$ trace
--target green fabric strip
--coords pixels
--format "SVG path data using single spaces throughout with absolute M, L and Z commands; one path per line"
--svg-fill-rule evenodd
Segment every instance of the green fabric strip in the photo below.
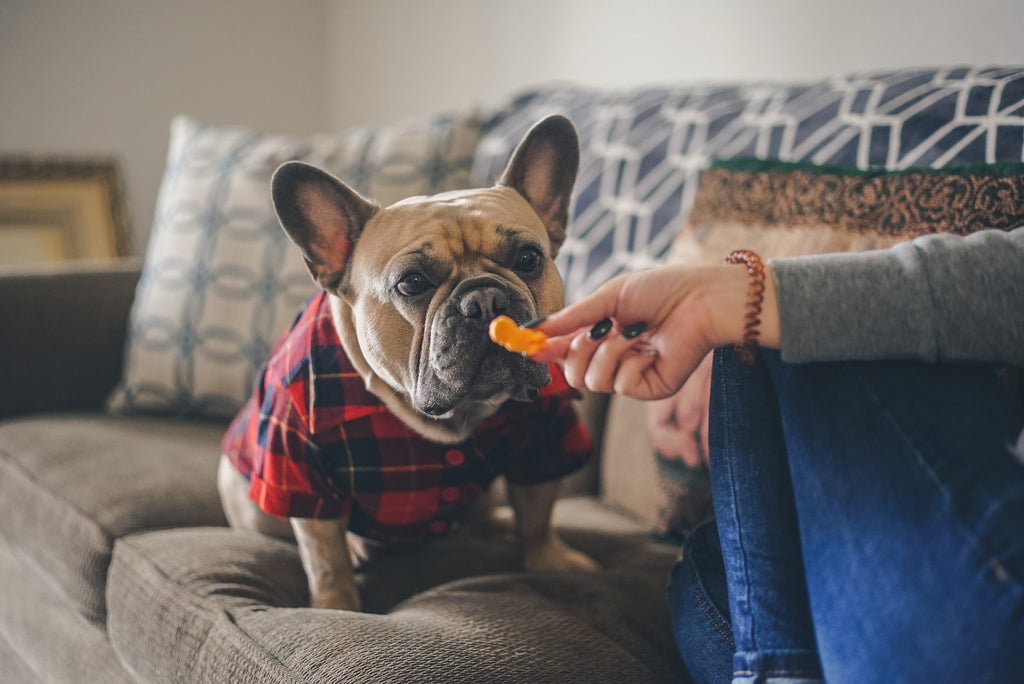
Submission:
M 726 159 L 713 159 L 709 168 L 737 171 L 756 172 L 795 172 L 799 171 L 824 175 L 871 177 L 918 174 L 929 175 L 973 176 L 992 176 L 996 177 L 1024 175 L 1024 163 L 979 164 L 940 168 L 920 167 L 895 170 L 877 169 L 861 169 L 852 167 L 833 165 L 819 165 L 807 162 L 794 162 L 741 157 Z

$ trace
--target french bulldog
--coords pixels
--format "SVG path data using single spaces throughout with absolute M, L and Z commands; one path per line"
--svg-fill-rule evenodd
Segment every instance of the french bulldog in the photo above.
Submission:
M 549 524 L 561 476 L 511 478 L 519 453 L 496 465 L 485 451 L 499 451 L 531 428 L 504 433 L 479 447 L 466 447 L 504 412 L 540 402 L 556 370 L 504 350 L 487 338 L 489 320 L 503 313 L 520 323 L 552 313 L 564 305 L 563 283 L 553 261 L 565 238 L 570 197 L 579 162 L 578 135 L 568 119 L 552 115 L 534 126 L 518 146 L 496 186 L 411 198 L 382 209 L 321 169 L 294 161 L 275 171 L 270 190 L 281 226 L 299 249 L 321 293 L 277 347 L 267 369 L 279 364 L 286 379 L 265 374 L 254 396 L 229 430 L 218 472 L 218 489 L 230 525 L 295 539 L 308 581 L 312 606 L 358 611 L 362 607 L 353 569 L 365 552 L 365 538 L 388 543 L 390 531 L 441 531 L 486 488 L 493 469 L 507 467 L 508 489 L 526 569 L 595 570 L 595 561 L 566 545 Z M 353 435 L 371 428 L 331 423 L 340 413 L 351 414 L 385 436 L 407 428 L 415 437 L 417 466 L 402 470 L 409 455 L 385 455 L 385 447 L 370 448 L 376 461 L 368 467 L 365 442 Z M 376 491 L 402 478 L 417 478 L 417 488 L 430 473 L 438 473 L 438 485 L 394 495 Z M 465 486 L 443 480 L 460 472 L 476 473 Z M 258 454 L 240 457 L 240 442 Z M 392 418 L 375 413 L 374 403 L 382 405 Z M 372 401 L 351 401 L 363 391 Z M 555 439 L 578 430 L 570 424 Z

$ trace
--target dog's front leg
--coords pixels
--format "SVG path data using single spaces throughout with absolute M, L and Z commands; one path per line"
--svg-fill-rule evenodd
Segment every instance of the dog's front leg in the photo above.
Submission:
M 556 480 L 535 485 L 525 486 L 509 483 L 508 490 L 510 500 L 516 515 L 516 526 L 523 547 L 524 567 L 528 570 L 579 570 L 596 571 L 601 567 L 588 556 L 568 546 L 551 526 L 551 515 L 561 482 Z
M 347 540 L 347 518 L 326 520 L 291 518 L 290 522 L 297 542 L 301 561 L 308 579 L 311 607 L 316 608 L 325 608 L 356 611 L 361 611 L 361 601 L 355 582 L 352 559 Z

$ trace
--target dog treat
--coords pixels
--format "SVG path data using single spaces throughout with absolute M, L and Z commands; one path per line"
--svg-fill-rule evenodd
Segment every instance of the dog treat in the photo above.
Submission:
M 509 351 L 531 355 L 543 350 L 547 345 L 547 336 L 542 332 L 536 330 L 519 328 L 515 321 L 507 316 L 501 315 L 492 320 L 489 329 L 490 338 L 495 342 Z

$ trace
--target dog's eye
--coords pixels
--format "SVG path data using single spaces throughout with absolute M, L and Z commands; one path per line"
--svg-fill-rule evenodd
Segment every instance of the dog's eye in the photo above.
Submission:
M 403 276 L 396 286 L 397 291 L 403 296 L 408 297 L 412 297 L 423 293 L 429 289 L 431 285 L 425 276 L 419 273 L 412 272 Z
M 522 272 L 531 272 L 539 268 L 543 260 L 543 255 L 539 250 L 533 247 L 525 247 L 518 254 L 515 261 L 515 269 Z

